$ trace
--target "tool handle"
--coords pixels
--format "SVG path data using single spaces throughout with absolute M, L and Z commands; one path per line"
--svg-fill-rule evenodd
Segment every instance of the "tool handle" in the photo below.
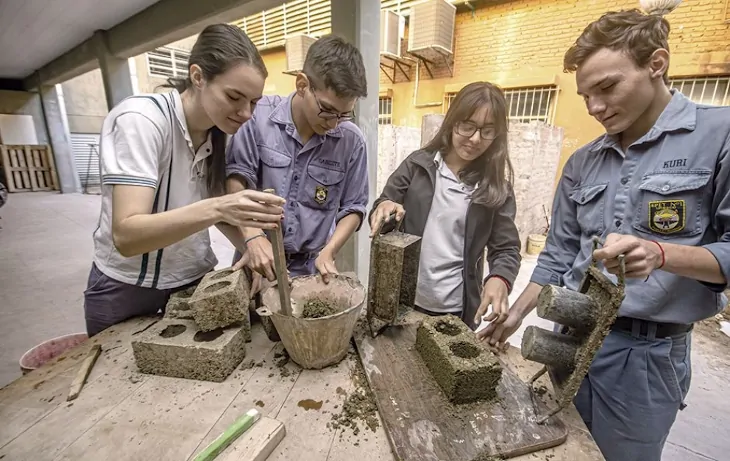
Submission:
M 217 438 L 193 459 L 196 461 L 210 461 L 214 459 L 234 441 L 251 427 L 260 419 L 260 414 L 256 409 L 251 409 L 244 415 L 238 419 Z
M 81 391 L 92 368 L 101 352 L 101 346 L 97 344 L 93 346 L 84 360 L 70 388 L 67 401 L 71 401 L 77 398 Z
M 270 232 L 270 237 L 272 245 L 274 260 L 274 266 L 280 298 L 280 306 L 282 315 L 292 316 L 290 289 L 285 256 L 281 223 L 277 227 Z M 265 189 L 264 192 L 267 193 L 275 194 L 275 189 Z

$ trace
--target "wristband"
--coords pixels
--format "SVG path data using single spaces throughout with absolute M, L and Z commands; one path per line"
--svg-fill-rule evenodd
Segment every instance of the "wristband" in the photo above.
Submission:
M 507 279 L 499 275 L 490 275 L 485 282 L 492 278 L 496 278 L 502 281 L 506 286 L 509 292 L 512 288 L 510 283 L 509 283 Z
M 246 244 L 247 245 L 250 241 L 260 237 L 265 237 L 265 235 L 263 232 L 252 237 L 245 239 L 244 244 Z
M 659 247 L 661 254 L 661 263 L 657 268 L 657 269 L 661 269 L 665 264 L 665 252 L 663 247 L 660 243 L 656 241 L 651 241 L 654 243 Z

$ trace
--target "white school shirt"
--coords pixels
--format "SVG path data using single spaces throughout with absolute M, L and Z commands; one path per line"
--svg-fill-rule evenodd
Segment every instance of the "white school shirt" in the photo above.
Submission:
M 215 267 L 217 260 L 211 247 L 208 229 L 192 235 L 163 249 L 128 258 L 121 255 L 114 246 L 111 227 L 112 209 L 112 190 L 114 185 L 129 185 L 155 188 L 155 200 L 151 213 L 158 213 L 188 205 L 207 198 L 206 171 L 205 160 L 212 152 L 211 137 L 194 153 L 192 140 L 187 129 L 180 92 L 174 90 L 170 93 L 141 95 L 127 98 L 111 110 L 103 124 L 100 143 L 100 164 L 102 180 L 102 206 L 98 226 L 93 235 L 95 248 L 94 261 L 99 270 L 112 279 L 133 285 L 162 289 L 176 288 L 196 280 Z
M 443 161 L 441 154 L 437 152 L 434 161 L 438 166 L 435 178 L 434 195 L 421 242 L 419 268 L 415 304 L 421 308 L 436 313 L 460 313 L 463 308 L 463 279 L 465 224 L 468 207 L 475 188 L 460 181 Z

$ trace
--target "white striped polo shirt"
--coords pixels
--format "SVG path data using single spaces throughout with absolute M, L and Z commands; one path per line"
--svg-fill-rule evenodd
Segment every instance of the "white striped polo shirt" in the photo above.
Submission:
M 100 166 L 102 178 L 102 204 L 99 222 L 93 236 L 95 248 L 94 261 L 100 271 L 112 279 L 129 284 L 160 289 L 179 287 L 200 278 L 218 263 L 211 246 L 208 229 L 201 231 L 163 249 L 129 258 L 121 255 L 114 246 L 112 235 L 112 191 L 114 185 L 129 185 L 155 188 L 155 197 L 151 213 L 158 213 L 188 205 L 208 197 L 205 160 L 212 152 L 211 137 L 195 152 L 187 127 L 180 93 L 174 90 L 168 93 L 132 96 L 124 100 L 111 110 L 103 124 L 100 142 Z

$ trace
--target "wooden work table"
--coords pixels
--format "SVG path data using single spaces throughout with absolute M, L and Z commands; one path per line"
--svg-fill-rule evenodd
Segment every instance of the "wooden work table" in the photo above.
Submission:
M 333 413 L 339 413 L 345 393 L 354 388 L 349 374 L 358 356 L 350 354 L 341 364 L 318 371 L 302 371 L 292 363 L 285 366 L 291 374 L 285 377 L 274 363 L 277 344 L 268 340 L 259 323 L 254 325 L 244 364 L 251 360 L 264 363 L 250 368 L 239 367 L 222 383 L 217 383 L 143 375 L 137 371 L 130 343 L 132 336 L 156 320 L 138 317 L 113 327 L 0 390 L 0 459 L 4 461 L 83 460 L 190 460 L 238 417 L 253 407 L 285 424 L 286 436 L 268 459 L 272 461 L 318 460 L 393 460 L 387 437 L 381 425 L 374 433 L 361 424 L 358 436 L 347 428 L 343 435 L 327 428 Z M 518 460 L 542 460 L 599 461 L 604 459 L 578 415 L 572 406 L 560 414 L 569 429 L 568 441 L 558 447 L 511 459 Z M 93 344 L 100 344 L 103 351 L 78 398 L 71 403 L 65 400 L 78 368 Z M 524 361 L 513 347 L 504 359 L 524 381 L 539 368 L 536 364 Z M 301 402 L 323 402 L 318 411 Z

